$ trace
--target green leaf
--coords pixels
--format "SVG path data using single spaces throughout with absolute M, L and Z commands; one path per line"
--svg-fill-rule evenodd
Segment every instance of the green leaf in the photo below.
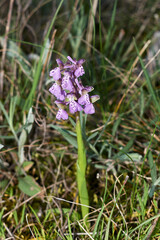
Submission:
M 100 134 L 98 132 L 94 132 L 94 133 L 90 135 L 87 139 L 87 143 L 88 142 L 92 139 L 98 135 Z
M 10 117 L 4 107 L 1 101 L 0 102 L 0 107 L 6 119 L 13 134 L 16 141 L 18 142 L 18 140 L 15 130 L 14 131 L 13 123 L 10 119 Z
M 72 236 L 71 225 L 70 218 L 69 217 L 69 213 L 68 216 L 68 226 L 69 232 L 69 236 L 67 236 L 67 239 L 69 240 L 73 240 Z
M 0 189 L 4 189 L 7 185 L 9 181 L 6 179 L 2 180 L 0 182 Z
M 114 155 L 114 159 L 117 158 L 121 158 L 119 157 L 123 154 L 128 155 L 128 156 L 132 161 L 132 157 L 131 159 L 130 156 L 128 154 L 129 149 L 132 147 L 134 141 L 132 138 L 127 144 L 126 146 L 121 149 L 120 148 L 118 153 Z
M 137 153 L 127 153 L 127 155 L 125 154 L 123 154 L 118 158 L 122 161 L 131 161 L 132 158 L 132 161 L 139 162 L 142 160 L 142 155 L 141 155 Z
M 28 114 L 26 121 L 24 125 L 18 141 L 18 152 L 20 163 L 23 163 L 24 161 L 24 145 L 26 142 L 27 138 L 27 134 L 31 132 L 29 131 L 31 131 L 34 120 L 34 115 L 32 111 L 32 108 L 30 108 Z
M 155 181 L 154 186 L 158 186 L 156 185 L 160 186 L 160 177 Z
M 76 148 L 77 148 L 77 141 L 75 137 L 71 136 L 71 135 L 70 131 L 69 131 L 65 129 L 63 129 L 58 126 L 50 124 L 50 125 L 47 126 L 51 127 L 55 129 L 62 134 L 63 137 L 72 145 Z
M 114 137 L 117 131 L 119 125 L 121 121 L 121 117 L 119 117 L 115 122 L 113 126 L 112 133 L 113 138 Z
M 107 120 L 106 123 L 105 123 L 103 128 L 101 132 L 96 140 L 93 145 L 95 147 L 99 140 L 103 134 L 107 125 L 108 125 L 108 123 L 110 120 L 112 115 L 110 113 L 110 115 Z
M 149 74 L 146 69 L 143 62 L 141 57 L 140 56 L 138 48 L 135 41 L 134 40 L 136 50 L 140 61 L 140 63 L 142 67 L 144 73 L 144 77 L 145 76 L 148 87 L 148 89 L 151 95 L 156 108 L 157 108 L 158 113 L 160 113 L 160 105 L 156 94 L 154 89 L 153 88 L 150 78 Z
M 152 198 L 155 191 L 156 187 L 157 184 L 155 184 L 157 179 L 157 175 L 156 166 L 153 160 L 152 152 L 150 150 L 148 156 L 149 166 L 151 171 L 152 185 L 149 193 L 149 197 Z
M 156 166 L 153 160 L 152 152 L 150 150 L 148 156 L 149 165 L 151 172 L 152 183 L 154 184 L 157 179 L 157 175 Z
M 32 177 L 28 175 L 24 176 L 26 177 L 19 177 L 18 180 L 19 181 L 18 185 L 19 189 L 27 195 L 30 196 L 32 196 L 36 194 L 41 191 L 41 187 L 37 184 L 33 177 Z

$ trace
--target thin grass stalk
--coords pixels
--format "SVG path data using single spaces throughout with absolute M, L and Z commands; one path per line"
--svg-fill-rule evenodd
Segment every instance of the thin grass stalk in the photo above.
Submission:
M 87 219 L 86 214 L 87 216 L 89 212 L 89 208 L 86 206 L 89 206 L 89 199 L 87 187 L 86 176 L 85 178 L 87 162 L 86 159 L 86 154 L 83 141 L 82 134 L 80 119 L 79 115 L 77 113 L 76 120 L 76 126 L 77 140 L 78 150 L 77 169 L 77 180 L 79 195 L 81 206 L 82 216 L 84 220 L 85 218 L 85 223 L 87 223 Z

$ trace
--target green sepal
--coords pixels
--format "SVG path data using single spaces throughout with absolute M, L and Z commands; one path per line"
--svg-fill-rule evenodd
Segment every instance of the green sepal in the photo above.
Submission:
M 99 95 L 94 95 L 90 97 L 91 102 L 93 103 L 99 100 L 100 99 Z

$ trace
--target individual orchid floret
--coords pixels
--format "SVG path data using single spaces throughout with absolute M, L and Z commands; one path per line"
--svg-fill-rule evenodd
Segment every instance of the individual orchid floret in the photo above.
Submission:
M 69 66 L 71 67 L 69 68 L 73 68 L 74 72 L 74 75 L 77 77 L 79 77 L 85 74 L 85 73 L 84 69 L 82 65 L 85 61 L 84 59 L 80 59 L 79 61 L 74 60 L 69 56 L 67 57 L 70 62 L 74 64 Z
M 52 94 L 56 97 L 58 97 L 56 98 L 63 101 L 65 99 L 65 95 L 66 95 L 65 91 L 62 90 L 61 86 L 56 83 L 54 83 L 49 89 L 50 93 Z
M 70 113 L 74 114 L 75 113 L 78 111 L 82 111 L 84 109 L 75 101 L 71 101 L 69 104 L 69 109 Z
M 62 120 L 67 120 L 68 118 L 68 114 L 65 110 L 60 108 L 57 113 L 56 118 L 59 120 L 64 119 Z
M 67 100 L 69 104 L 69 109 L 70 113 L 74 114 L 75 113 L 78 111 L 82 111 L 83 109 L 81 105 L 75 101 L 76 99 L 76 98 L 75 94 L 68 94 L 67 96 Z
M 84 68 L 81 66 L 77 68 L 74 73 L 76 77 L 79 77 L 85 74 Z
M 68 90 L 68 91 L 72 92 L 74 88 L 73 83 L 72 83 L 70 74 L 67 72 L 65 74 L 64 72 L 64 77 L 62 79 L 62 87 L 64 90 Z
M 86 95 L 83 95 L 78 99 L 78 103 L 82 105 L 90 104 L 90 101 L 89 94 L 84 94 Z
M 95 109 L 92 103 L 88 104 L 87 104 L 84 109 L 84 112 L 87 114 L 94 114 L 95 113 Z
M 59 80 L 61 78 L 61 74 L 60 69 L 61 68 L 58 67 L 54 68 L 54 69 L 50 71 L 50 76 L 53 77 L 54 80 Z

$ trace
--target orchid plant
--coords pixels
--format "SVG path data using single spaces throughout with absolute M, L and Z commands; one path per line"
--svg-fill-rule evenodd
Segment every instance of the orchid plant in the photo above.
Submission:
M 67 120 L 69 116 L 68 113 L 68 108 L 70 114 L 76 114 L 76 125 L 77 141 L 78 149 L 77 172 L 77 181 L 80 200 L 82 213 L 82 217 L 86 218 L 89 212 L 89 200 L 86 179 L 85 175 L 87 163 L 86 158 L 86 153 L 83 141 L 82 134 L 80 119 L 79 114 L 80 111 L 84 111 L 85 114 L 95 114 L 95 109 L 93 103 L 99 99 L 99 96 L 97 95 L 90 96 L 89 94 L 94 88 L 91 86 L 83 86 L 82 82 L 80 77 L 84 75 L 85 73 L 84 69 L 82 65 L 85 61 L 83 58 L 77 61 L 69 56 L 66 58 L 68 59 L 66 63 L 64 63 L 59 59 L 55 60 L 59 66 L 50 71 L 50 76 L 53 77 L 54 83 L 49 89 L 50 93 L 54 95 L 57 98 L 55 102 L 59 109 L 55 117 L 59 120 Z

